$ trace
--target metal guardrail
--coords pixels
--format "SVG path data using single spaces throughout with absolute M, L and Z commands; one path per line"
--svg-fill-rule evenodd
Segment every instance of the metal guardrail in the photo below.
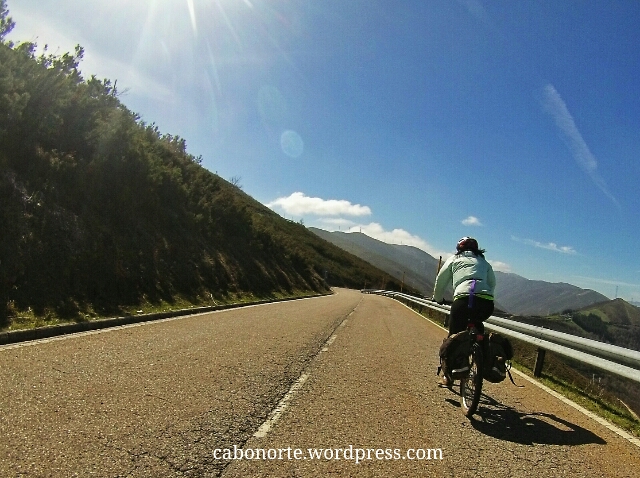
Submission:
M 540 376 L 546 350 L 595 367 L 640 383 L 640 352 L 572 335 L 495 316 L 491 316 L 485 322 L 485 328 L 539 347 L 534 372 L 534 376 Z M 448 315 L 451 306 L 437 304 L 432 301 L 401 293 L 389 291 L 367 289 L 362 292 L 388 296 L 397 299 L 413 303 L 423 307 L 427 307 Z

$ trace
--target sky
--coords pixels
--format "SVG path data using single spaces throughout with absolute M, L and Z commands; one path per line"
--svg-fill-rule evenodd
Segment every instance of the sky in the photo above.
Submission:
M 16 27 L 7 38 L 15 42 L 32 41 L 54 53 L 72 52 L 77 43 L 86 51 L 80 68 L 86 79 L 92 75 L 117 81 L 121 101 L 145 121 L 186 140 L 188 152 L 202 157 L 205 168 L 239 184 L 245 192 L 287 218 L 327 230 L 361 232 L 389 243 L 415 245 L 435 257 L 451 255 L 460 237 L 475 236 L 495 269 L 515 273 L 530 279 L 569 283 L 614 297 L 640 301 L 640 213 L 640 54 L 640 2 L 633 0 L 536 1 L 430 0 L 7 0 Z

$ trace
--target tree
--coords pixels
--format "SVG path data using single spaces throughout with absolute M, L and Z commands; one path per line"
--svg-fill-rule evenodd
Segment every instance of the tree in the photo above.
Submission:
M 6 0 L 0 0 L 0 43 L 5 43 L 5 39 L 6 35 L 10 33 L 13 29 L 15 27 L 15 23 L 11 17 L 9 17 L 9 11 L 7 7 Z
M 239 176 L 234 176 L 230 178 L 229 181 L 231 184 L 239 189 L 243 189 L 243 187 L 241 184 L 241 177 Z

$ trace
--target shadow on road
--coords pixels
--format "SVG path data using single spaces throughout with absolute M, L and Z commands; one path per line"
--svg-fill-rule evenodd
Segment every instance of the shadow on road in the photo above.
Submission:
M 524 413 L 499 403 L 484 394 L 478 411 L 470 421 L 473 427 L 480 432 L 498 439 L 528 445 L 538 444 L 563 445 L 606 444 L 605 440 L 590 431 L 568 421 L 548 413 Z

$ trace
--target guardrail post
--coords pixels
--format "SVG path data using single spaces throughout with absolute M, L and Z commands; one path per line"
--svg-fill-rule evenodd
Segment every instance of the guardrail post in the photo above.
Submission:
M 541 348 L 538 348 L 536 360 L 534 370 L 534 377 L 538 377 L 537 378 L 541 376 L 543 367 L 546 350 Z

